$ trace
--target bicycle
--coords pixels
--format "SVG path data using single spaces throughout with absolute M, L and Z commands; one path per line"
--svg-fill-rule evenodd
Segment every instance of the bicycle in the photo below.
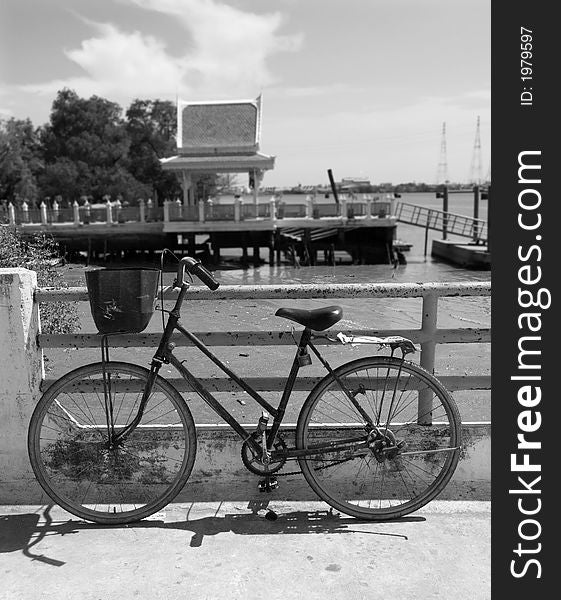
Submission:
M 270 491 L 276 488 L 286 462 L 296 460 L 306 481 L 321 499 L 344 514 L 367 520 L 390 520 L 414 512 L 436 497 L 448 483 L 458 463 L 461 445 L 460 414 L 450 394 L 434 376 L 405 358 L 416 349 L 411 341 L 402 337 L 354 338 L 339 334 L 339 342 L 375 343 L 392 353 L 356 359 L 333 369 L 312 342 L 343 317 L 339 305 L 315 309 L 279 308 L 275 314 L 303 326 L 296 353 L 277 408 L 270 404 L 180 323 L 180 311 L 189 285 L 184 274 L 195 275 L 213 291 L 220 285 L 199 261 L 187 256 L 179 261 L 175 285 L 180 291 L 169 315 L 149 369 L 126 362 L 104 360 L 77 368 L 61 377 L 44 393 L 32 414 L 27 444 L 32 467 L 41 487 L 57 504 L 82 519 L 104 524 L 122 524 L 140 520 L 160 510 L 177 496 L 190 476 L 196 453 L 196 429 L 190 410 L 181 394 L 158 373 L 163 364 L 171 364 L 198 395 L 242 438 L 241 459 L 247 470 L 260 477 L 259 490 Z M 171 336 L 175 330 L 183 335 L 264 409 L 255 430 L 242 426 L 175 355 Z M 294 446 L 288 446 L 281 425 L 299 371 L 314 355 L 328 372 L 309 393 L 298 414 Z

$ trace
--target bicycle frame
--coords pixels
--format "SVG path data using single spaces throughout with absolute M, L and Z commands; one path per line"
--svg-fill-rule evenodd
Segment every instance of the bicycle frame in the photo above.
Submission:
M 152 360 L 150 376 L 142 397 L 137 415 L 129 425 L 113 436 L 113 444 L 120 442 L 140 423 L 146 403 L 151 393 L 154 381 L 162 364 L 171 364 L 210 408 L 228 424 L 255 453 L 261 452 L 261 448 L 252 437 L 253 432 L 248 431 L 215 397 L 173 354 L 174 344 L 171 340 L 174 331 L 178 331 L 215 364 L 243 390 L 247 392 L 257 403 L 273 417 L 272 427 L 267 431 L 267 448 L 271 453 L 272 458 L 278 455 L 273 446 L 283 419 L 300 367 L 299 357 L 305 356 L 308 346 L 319 359 L 329 373 L 334 374 L 330 366 L 311 342 L 313 332 L 307 328 L 302 331 L 293 362 L 278 406 L 274 407 L 255 390 L 235 373 L 200 340 L 180 324 L 180 310 L 189 285 L 183 283 L 174 307 L 169 313 L 168 319 L 157 350 Z M 321 444 L 310 449 L 289 448 L 280 452 L 284 458 L 295 458 L 320 454 L 326 451 L 335 452 L 344 449 L 356 449 L 361 446 L 367 447 L 364 436 L 343 440 L 338 443 Z M 372 431 L 378 434 L 378 429 L 352 395 L 336 377 L 340 386 L 364 417 Z

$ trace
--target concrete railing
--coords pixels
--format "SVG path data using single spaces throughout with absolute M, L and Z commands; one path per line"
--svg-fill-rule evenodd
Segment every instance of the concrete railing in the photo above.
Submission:
M 28 462 L 26 446 L 27 429 L 32 411 L 41 393 L 51 382 L 44 378 L 42 355 L 43 349 L 68 347 L 99 348 L 100 336 L 96 333 L 58 335 L 42 334 L 39 330 L 39 302 L 88 301 L 87 288 L 55 289 L 37 288 L 35 273 L 22 269 L 0 269 L 0 364 L 3 371 L 0 384 L 0 503 L 34 503 L 47 501 L 36 483 Z M 231 286 L 223 285 L 216 293 L 200 287 L 192 287 L 186 295 L 189 300 L 288 299 L 337 298 L 423 298 L 419 329 L 351 330 L 352 335 L 403 335 L 421 346 L 420 364 L 430 371 L 435 369 L 435 345 L 443 343 L 490 343 L 490 328 L 438 328 L 437 323 L 439 297 L 489 296 L 492 290 L 489 282 L 461 283 L 391 284 L 364 284 Z M 239 443 L 230 431 L 221 426 L 198 426 L 199 450 L 195 469 L 182 499 L 196 495 L 199 499 L 246 498 L 255 492 L 255 478 L 245 471 L 239 459 Z M 490 490 L 490 423 L 464 423 L 464 450 L 461 462 L 448 493 L 455 498 L 488 497 Z M 251 346 L 290 345 L 294 343 L 290 332 L 239 331 L 235 332 L 203 332 L 199 334 L 209 346 Z M 439 377 L 449 390 L 490 390 L 490 376 L 483 374 Z M 156 345 L 160 334 L 143 333 L 111 336 L 111 345 L 117 347 L 150 347 Z M 259 391 L 278 391 L 284 383 L 283 378 L 266 376 L 245 379 Z M 211 391 L 225 392 L 233 388 L 229 379 L 202 379 Z M 299 481 L 288 485 L 282 490 L 288 499 L 297 499 L 297 493 L 309 493 L 305 485 Z M 310 390 L 317 378 L 301 377 L 295 390 Z M 185 389 L 181 380 L 170 379 L 180 389 Z M 168 289 L 164 298 L 173 298 L 176 293 Z M 332 344 L 328 339 L 318 339 L 317 344 Z M 177 338 L 178 345 L 185 344 L 185 340 Z
M 435 348 L 438 343 L 490 343 L 490 328 L 466 328 L 446 329 L 438 328 L 438 298 L 445 297 L 490 296 L 491 287 L 490 282 L 463 282 L 459 283 L 436 283 L 414 284 L 409 283 L 345 284 L 324 284 L 237 286 L 222 285 L 215 293 L 203 287 L 193 287 L 188 290 L 185 300 L 254 300 L 364 298 L 422 298 L 420 329 L 362 330 L 351 330 L 349 335 L 403 335 L 421 346 L 420 364 L 430 372 L 434 372 Z M 292 345 L 294 341 L 290 332 L 237 331 L 233 332 L 197 332 L 208 346 L 249 346 Z M 40 334 L 38 338 L 41 348 L 99 347 L 99 336 L 96 332 L 75 334 L 57 335 Z M 46 289 L 38 290 L 36 297 L 39 302 L 88 301 L 88 293 L 86 288 Z M 490 389 L 490 376 L 483 375 L 442 376 L 441 380 L 449 390 Z M 110 338 L 113 347 L 156 347 L 160 334 L 142 333 L 114 335 Z M 282 390 L 284 379 L 267 377 L 248 380 L 259 390 Z M 233 385 L 227 378 L 222 382 L 213 379 L 204 382 L 218 391 L 229 391 Z M 316 379 L 309 380 L 302 378 L 299 389 L 311 389 Z M 177 335 L 172 339 L 178 346 L 190 344 L 182 336 Z M 168 288 L 164 294 L 164 300 L 176 297 L 176 292 Z M 319 345 L 339 344 L 320 337 L 315 343 Z M 172 380 L 180 386 L 182 380 Z
M 75 201 L 70 205 L 63 206 L 55 202 L 48 207 L 43 201 L 39 206 L 33 206 L 24 201 L 18 208 L 11 203 L 5 207 L 0 205 L 0 223 L 18 227 L 23 226 L 40 226 L 47 227 L 64 225 L 80 227 L 92 224 L 106 224 L 160 222 L 183 221 L 204 223 L 209 221 L 234 222 L 257 219 L 280 220 L 290 218 L 303 218 L 315 220 L 337 217 L 347 219 L 357 218 L 367 220 L 375 218 L 385 218 L 392 213 L 396 203 L 369 197 L 358 200 L 342 196 L 339 204 L 322 202 L 309 197 L 297 204 L 278 202 L 274 198 L 254 204 L 235 199 L 232 203 L 217 204 L 212 199 L 207 202 L 200 202 L 196 205 L 185 205 L 179 200 L 165 200 L 161 206 L 156 206 L 152 200 L 140 199 L 137 206 L 123 205 L 120 200 L 111 201 L 101 204 L 79 203 Z

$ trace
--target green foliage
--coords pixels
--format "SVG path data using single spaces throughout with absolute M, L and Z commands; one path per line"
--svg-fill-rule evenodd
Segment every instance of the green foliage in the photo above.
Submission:
M 137 180 L 150 185 L 160 198 L 173 197 L 181 195 L 181 189 L 177 178 L 175 174 L 163 171 L 159 159 L 173 155 L 176 151 L 175 136 L 177 123 L 175 106 L 170 101 L 136 99 L 126 112 L 126 128 L 130 138 L 129 159 L 131 172 Z
M 49 123 L 41 130 L 41 137 L 45 168 L 40 178 L 41 187 L 46 196 L 60 195 L 65 200 L 72 201 L 78 197 L 88 195 L 99 201 L 105 194 L 114 197 L 119 195 L 127 201 L 150 192 L 150 187 L 137 180 L 131 172 L 128 156 L 130 141 L 119 105 L 96 96 L 86 99 L 81 98 L 73 91 L 65 89 L 59 92 L 53 104 Z
M 59 262 L 58 250 L 55 242 L 43 234 L 38 234 L 29 239 L 24 239 L 18 232 L 8 227 L 0 227 L 0 267 L 7 268 L 26 268 L 37 272 L 38 286 L 59 288 L 67 286 L 62 280 L 62 275 L 56 266 Z M 71 333 L 79 330 L 79 321 L 76 303 L 59 302 L 55 303 L 44 303 L 40 305 L 40 309 L 42 329 L 43 333 Z
M 176 107 L 170 101 L 137 99 L 131 104 L 123 119 L 121 106 L 95 95 L 87 99 L 79 97 L 74 90 L 64 89 L 59 91 L 52 105 L 49 123 L 35 130 L 30 120 L 0 120 L 0 198 L 19 206 L 25 199 L 28 203 L 37 205 L 46 198 L 56 198 L 69 203 L 86 196 L 98 202 L 108 195 L 112 198 L 119 197 L 130 204 L 136 204 L 139 198 L 156 197 L 160 199 L 181 197 L 182 191 L 177 175 L 163 170 L 159 159 L 171 156 L 176 152 L 175 134 L 177 126 Z M 224 187 L 216 175 L 207 175 L 193 181 L 196 194 L 206 196 Z
M 39 197 L 39 190 L 36 177 L 43 167 L 39 137 L 30 120 L 18 120 L 11 118 L 7 120 L 0 120 L 0 198 L 7 198 L 15 204 L 20 204 L 23 200 L 34 201 Z

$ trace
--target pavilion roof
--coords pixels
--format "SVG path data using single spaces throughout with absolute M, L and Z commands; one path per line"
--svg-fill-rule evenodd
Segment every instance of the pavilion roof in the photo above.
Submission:
M 257 99 L 249 100 L 202 102 L 190 102 L 182 101 L 178 102 L 178 119 L 177 142 L 178 154 L 195 156 L 233 154 L 247 154 L 259 151 L 261 120 L 261 95 Z
M 248 172 L 254 170 L 269 170 L 274 168 L 275 157 L 267 155 L 257 152 L 246 154 L 219 154 L 200 156 L 178 155 L 169 158 L 161 159 L 162 168 L 165 170 L 185 170 L 193 172 L 209 172 L 213 173 L 228 172 Z

